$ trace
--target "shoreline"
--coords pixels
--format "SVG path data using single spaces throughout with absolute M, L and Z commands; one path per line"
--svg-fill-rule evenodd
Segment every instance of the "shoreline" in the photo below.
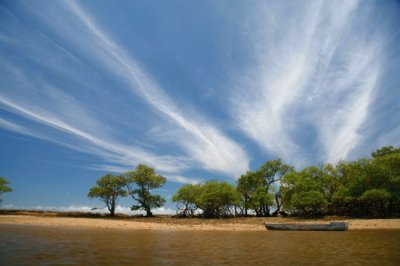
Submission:
M 319 219 L 307 219 L 295 217 L 288 217 L 284 218 L 278 217 L 241 217 L 221 219 L 185 218 L 179 218 L 163 215 L 152 217 L 148 217 L 119 215 L 113 218 L 105 216 L 88 213 L 68 213 L 44 211 L 3 211 L 0 211 L 0 226 L 4 224 L 11 225 L 29 225 L 88 228 L 113 229 L 144 230 L 192 231 L 266 231 L 264 223 L 327 223 L 331 221 L 341 221 L 348 222 L 349 226 L 349 230 L 361 230 L 400 229 L 400 218 L 376 219 L 362 219 L 338 217 L 326 217 Z

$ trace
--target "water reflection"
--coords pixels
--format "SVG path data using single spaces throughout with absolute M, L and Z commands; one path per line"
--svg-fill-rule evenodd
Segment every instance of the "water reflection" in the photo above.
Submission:
M 213 265 L 218 264 L 241 265 L 297 265 L 301 264 L 334 265 L 350 264 L 357 265 L 398 265 L 400 261 L 400 230 L 360 231 L 336 232 L 281 232 L 277 231 L 253 232 L 227 232 L 147 231 L 108 229 L 63 228 L 38 226 L 0 225 L 0 265 L 19 264 L 65 264 L 115 264 L 158 265 Z

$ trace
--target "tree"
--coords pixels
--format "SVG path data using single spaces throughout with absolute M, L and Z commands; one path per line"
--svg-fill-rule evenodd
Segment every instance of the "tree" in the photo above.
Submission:
M 386 216 L 397 215 L 400 211 L 400 148 L 384 147 L 372 153 L 372 159 L 362 159 L 351 162 L 342 162 L 337 165 L 337 171 L 339 178 L 339 185 L 337 191 L 333 194 L 331 206 L 335 213 L 341 215 L 360 216 L 364 217 L 375 216 Z
M 139 164 L 134 171 L 130 171 L 126 173 L 126 179 L 128 191 L 131 196 L 138 204 L 131 207 L 132 210 L 145 210 L 148 217 L 153 215 L 151 211 L 152 208 L 157 208 L 161 207 L 165 205 L 165 199 L 158 195 L 151 194 L 150 190 L 158 188 L 162 186 L 166 183 L 166 178 L 160 175 L 156 174 L 155 170 L 152 168 L 142 164 Z
M 255 210 L 257 216 L 269 216 L 269 207 L 273 205 L 273 195 L 269 192 L 263 187 L 262 186 L 258 186 L 254 192 L 252 193 L 250 202 L 249 203 L 251 209 Z
M 268 161 L 261 166 L 259 170 L 257 170 L 263 178 L 263 184 L 265 191 L 264 193 L 273 193 L 273 185 L 280 182 L 284 176 L 294 171 L 293 167 L 289 165 L 282 163 L 281 159 L 274 160 Z M 260 215 L 266 216 L 270 216 L 270 207 L 273 203 L 269 205 L 264 205 L 260 206 L 261 210 Z M 276 197 L 277 211 L 274 213 L 277 214 L 280 210 L 281 205 Z M 270 201 L 265 201 L 268 202 Z
M 209 218 L 233 215 L 232 207 L 238 204 L 239 200 L 238 194 L 234 187 L 230 184 L 226 182 L 220 182 L 213 180 L 204 183 L 200 185 L 199 195 L 196 199 L 195 203 L 203 212 L 203 217 Z
M 377 217 L 381 216 L 385 216 L 386 213 L 385 213 L 388 206 L 391 198 L 391 194 L 384 189 L 371 189 L 366 191 L 361 195 L 360 200 L 364 203 L 365 207 L 365 211 L 369 217 L 373 216 Z
M 201 186 L 199 185 L 188 184 L 179 188 L 179 190 L 173 195 L 172 200 L 173 202 L 177 202 L 177 215 L 184 217 L 189 216 L 193 216 L 195 212 L 198 208 L 196 204 L 197 200 L 198 197 L 201 191 Z
M 313 166 L 304 169 L 300 172 L 292 172 L 283 178 L 281 187 L 283 196 L 284 208 L 301 215 L 312 216 L 321 214 L 325 212 L 325 208 L 328 206 L 328 202 L 324 196 L 323 182 L 323 172 L 320 168 Z
M 391 196 L 389 200 L 389 204 L 384 206 L 384 212 L 377 212 L 381 214 L 385 213 L 385 216 L 397 213 L 398 215 L 400 212 L 400 148 L 394 148 L 389 145 L 389 152 L 387 149 L 385 153 L 381 152 L 379 156 L 374 156 L 371 161 L 370 167 L 371 185 L 368 189 L 379 189 L 387 191 Z M 376 152 L 381 151 L 388 147 L 384 147 Z
M 177 202 L 178 211 L 178 215 L 183 216 L 193 216 L 196 210 L 198 209 L 202 210 L 202 216 L 207 218 L 224 217 L 233 215 L 234 213 L 233 208 L 239 204 L 239 195 L 233 186 L 226 182 L 219 182 L 215 180 L 211 180 L 200 184 L 192 185 L 191 184 L 182 186 L 175 194 L 172 199 L 175 202 Z
M 99 198 L 105 203 L 107 207 L 110 212 L 110 216 L 114 216 L 115 212 L 115 208 L 118 202 L 119 198 L 124 197 L 128 194 L 124 188 L 126 185 L 126 179 L 122 176 L 114 176 L 111 174 L 108 174 L 97 180 L 97 186 L 91 188 L 88 194 L 88 197 L 93 198 Z
M 250 209 L 258 208 L 253 199 L 257 191 L 259 195 L 260 189 L 258 188 L 264 189 L 263 182 L 263 178 L 260 172 L 247 171 L 246 174 L 240 176 L 237 182 L 237 190 L 240 196 L 240 200 L 241 202 L 240 206 L 244 209 L 244 215 L 247 216 L 249 208 Z
M 271 185 L 276 182 L 280 181 L 285 175 L 293 171 L 293 167 L 289 165 L 282 163 L 281 159 L 276 159 L 278 160 L 274 160 L 268 161 L 262 165 L 258 171 L 260 172 L 264 179 L 264 185 L 267 191 L 269 190 Z
M 385 156 L 390 154 L 399 153 L 400 153 L 400 148 L 395 148 L 392 146 L 385 146 L 371 153 L 372 157 L 376 158 Z
M 273 201 L 274 197 L 273 195 L 275 183 L 279 183 L 284 176 L 293 171 L 293 167 L 285 164 L 279 159 L 265 162 L 256 172 L 248 171 L 238 179 L 237 186 L 237 190 L 241 198 L 241 208 L 244 209 L 244 215 L 248 216 L 248 210 L 250 209 L 254 210 L 257 216 L 270 216 L 270 207 L 274 205 Z M 276 212 L 273 213 L 277 215 L 281 208 L 280 193 L 277 193 L 275 198 L 276 200 Z
M 0 177 L 0 207 L 2 202 L 3 201 L 1 196 L 2 196 L 3 193 L 12 192 L 12 188 L 8 186 L 9 182 L 10 181 L 8 181 L 2 177 Z

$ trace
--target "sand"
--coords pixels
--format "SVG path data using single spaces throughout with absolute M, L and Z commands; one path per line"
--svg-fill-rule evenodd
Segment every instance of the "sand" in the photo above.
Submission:
M 150 218 L 121 216 L 113 218 L 97 216 L 91 217 L 87 214 L 47 212 L 41 212 L 19 211 L 5 214 L 0 213 L 0 224 L 36 225 L 70 227 L 111 228 L 138 230 L 168 230 L 213 231 L 265 231 L 264 223 L 327 223 L 331 221 L 344 221 L 349 223 L 349 230 L 376 229 L 400 229 L 400 219 L 346 219 L 338 217 L 326 217 L 322 219 L 309 219 L 287 218 L 274 217 L 268 218 L 258 218 L 254 217 L 242 218 L 218 219 L 206 219 L 192 218 L 188 219 L 176 218 L 169 216 L 159 216 Z

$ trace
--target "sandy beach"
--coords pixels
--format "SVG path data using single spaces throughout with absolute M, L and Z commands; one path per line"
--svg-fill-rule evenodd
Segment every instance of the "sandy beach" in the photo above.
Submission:
M 42 212 L 26 211 L 0 213 L 0 224 L 38 225 L 51 226 L 74 227 L 107 228 L 129 229 L 136 230 L 185 230 L 208 231 L 262 231 L 266 230 L 263 224 L 267 222 L 270 223 L 326 223 L 332 221 L 345 221 L 349 223 L 349 230 L 376 229 L 400 229 L 400 219 L 347 219 L 339 217 L 326 217 L 322 219 L 310 219 L 288 218 L 273 217 L 265 218 L 252 217 L 223 219 L 176 218 L 169 216 L 158 216 L 149 218 L 143 217 L 139 217 L 119 216 L 114 218 L 97 216 L 90 217 L 90 214 L 74 213 Z

